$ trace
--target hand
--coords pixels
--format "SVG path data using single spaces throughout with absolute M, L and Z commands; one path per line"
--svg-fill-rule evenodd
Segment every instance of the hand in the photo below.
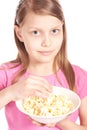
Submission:
M 48 97 L 49 93 L 52 92 L 52 87 L 48 82 L 47 80 L 43 78 L 38 76 L 33 76 L 31 75 L 25 78 L 26 79 L 21 80 L 18 82 L 14 84 L 10 87 L 14 102 L 15 101 L 20 99 L 24 99 L 28 97 L 29 96 L 33 96 L 31 95 L 43 97 L 45 98 Z
M 47 124 L 40 123 L 34 120 L 32 120 L 32 123 L 37 125 L 40 126 L 46 126 L 51 128 L 55 127 L 56 124 L 51 124 L 53 123 L 49 124 L 51 123 Z
M 56 125 L 57 126 L 61 128 L 62 128 L 63 125 L 70 124 L 69 116 L 71 115 L 68 116 L 64 119 L 58 122 Z
M 50 124 L 45 124 L 38 122 L 34 120 L 28 116 L 28 119 L 34 124 L 40 126 L 44 126 L 51 127 L 49 128 L 55 127 L 56 124 L 50 123 L 52 124 L 48 123 Z

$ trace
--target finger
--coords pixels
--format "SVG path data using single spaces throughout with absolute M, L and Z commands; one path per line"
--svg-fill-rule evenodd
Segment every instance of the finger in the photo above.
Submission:
M 44 124 L 42 124 L 33 120 L 32 119 L 32 123 L 37 125 L 40 126 L 44 126 Z
M 47 127 L 55 127 L 56 124 L 46 124 Z
M 31 122 L 32 120 L 32 123 L 40 126 L 44 126 L 46 124 L 40 123 L 34 120 L 30 117 L 28 115 L 28 118 Z
M 42 92 L 34 89 L 34 90 L 31 91 L 30 96 L 32 96 L 32 95 L 44 98 L 48 98 L 49 97 L 49 93 L 47 91 L 43 90 Z
M 31 78 L 31 83 L 34 84 L 38 85 L 38 89 L 42 89 L 40 88 L 41 86 L 43 90 L 44 89 L 46 89 L 46 91 L 52 92 L 53 91 L 53 87 L 49 84 L 47 80 L 39 76 L 34 76 L 30 75 L 29 77 Z

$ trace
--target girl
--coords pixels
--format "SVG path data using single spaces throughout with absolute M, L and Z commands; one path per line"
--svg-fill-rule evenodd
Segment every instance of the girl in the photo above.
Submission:
M 16 13 L 14 28 L 15 43 L 16 43 L 18 50 L 18 54 L 16 59 L 10 62 L 3 64 L 0 68 L 0 108 L 5 107 L 5 112 L 8 124 L 8 129 L 11 130 L 50 130 L 87 130 L 87 72 L 75 65 L 71 65 L 67 58 L 66 49 L 66 32 L 65 21 L 62 9 L 58 1 L 56 0 L 20 0 Z M 15 102 L 18 100 L 23 99 L 31 95 L 40 96 L 44 98 L 48 97 L 52 90 L 52 85 L 61 86 L 76 92 L 80 97 L 82 101 L 79 111 L 77 111 L 65 119 L 61 121 L 56 124 L 40 124 L 37 122 L 33 121 L 27 116 L 19 111 L 16 106 Z M 77 125 L 75 122 L 78 116 L 80 117 L 80 125 Z

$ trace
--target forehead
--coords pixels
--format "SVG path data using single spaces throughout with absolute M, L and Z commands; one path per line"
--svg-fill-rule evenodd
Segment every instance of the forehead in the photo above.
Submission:
M 23 24 L 23 26 L 34 27 L 41 27 L 39 26 L 43 27 L 47 27 L 46 26 L 48 27 L 55 26 L 62 26 L 63 23 L 56 17 L 55 17 L 51 15 L 41 15 L 33 13 L 28 13 L 25 18 Z

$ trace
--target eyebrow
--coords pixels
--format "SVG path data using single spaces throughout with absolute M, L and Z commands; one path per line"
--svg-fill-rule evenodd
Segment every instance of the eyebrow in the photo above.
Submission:
M 27 28 L 31 30 L 35 29 L 40 30 L 42 28 L 38 27 L 34 26 L 36 27 L 33 26 L 31 26 Z M 62 27 L 63 24 L 61 24 L 51 27 L 51 29 L 56 28 Z

